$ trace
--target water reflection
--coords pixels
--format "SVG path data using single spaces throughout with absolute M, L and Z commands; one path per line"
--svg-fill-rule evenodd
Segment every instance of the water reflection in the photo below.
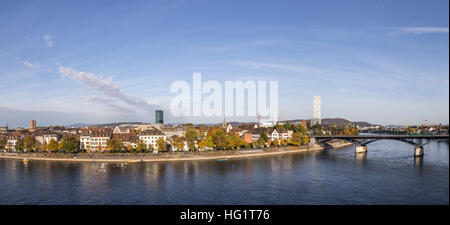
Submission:
M 358 165 L 362 165 L 366 162 L 367 156 L 367 152 L 362 152 L 364 153 L 355 153 L 355 155 L 356 161 Z
M 431 143 L 426 146 L 424 157 L 414 157 L 410 146 L 403 143 L 385 141 L 381 144 L 372 144 L 366 153 L 355 154 L 353 146 L 340 149 L 332 149 L 292 154 L 235 159 L 219 162 L 215 160 L 168 162 L 130 163 L 87 163 L 31 161 L 26 164 L 20 160 L 12 160 L 0 159 L 0 180 L 2 187 L 0 194 L 0 204 L 373 204 L 448 204 L 448 143 Z
M 423 157 L 414 157 L 414 165 L 418 172 L 419 170 L 419 172 L 422 171 L 423 167 Z

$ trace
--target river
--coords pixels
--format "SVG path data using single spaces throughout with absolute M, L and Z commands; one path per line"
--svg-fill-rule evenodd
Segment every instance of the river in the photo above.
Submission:
M 0 159 L 0 204 L 328 204 L 449 204 L 449 144 L 444 142 L 434 142 L 425 146 L 425 155 L 421 158 L 413 158 L 413 147 L 405 143 L 389 140 L 381 140 L 368 145 L 368 153 L 354 155 L 354 145 L 342 148 L 273 156 L 233 159 L 221 162 L 214 160 L 173 162 L 117 163 L 31 161 L 27 163 L 13 159 Z

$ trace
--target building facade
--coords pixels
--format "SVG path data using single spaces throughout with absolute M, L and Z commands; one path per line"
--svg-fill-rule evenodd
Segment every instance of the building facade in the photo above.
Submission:
M 139 140 L 142 140 L 146 146 L 147 149 L 153 148 L 156 152 L 158 150 L 157 145 L 157 141 L 160 137 L 161 138 L 166 142 L 166 136 L 160 130 L 154 129 L 156 130 L 147 130 L 140 133 L 142 134 L 139 134 Z
M 155 123 L 163 124 L 164 123 L 163 114 L 163 110 L 155 110 Z
M 35 130 L 36 128 L 36 121 L 34 120 L 30 120 L 29 123 L 29 129 L 31 130 Z

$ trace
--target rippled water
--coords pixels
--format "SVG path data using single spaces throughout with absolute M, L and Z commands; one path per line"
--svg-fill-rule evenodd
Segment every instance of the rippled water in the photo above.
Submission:
M 32 161 L 25 164 L 20 160 L 0 159 L 0 204 L 449 204 L 449 144 L 442 142 L 431 143 L 425 146 L 425 154 L 423 158 L 413 158 L 413 146 L 400 142 L 385 140 L 368 144 L 368 153 L 355 155 L 353 146 L 337 149 L 331 149 L 307 153 L 300 153 L 276 156 L 236 159 L 220 162 L 215 160 L 203 161 L 168 162 L 130 164 L 120 163 L 83 163 Z

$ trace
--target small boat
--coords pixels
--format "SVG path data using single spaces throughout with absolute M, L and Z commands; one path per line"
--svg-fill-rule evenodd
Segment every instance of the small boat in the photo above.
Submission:
M 127 161 L 127 163 L 138 163 L 140 161 Z
M 217 159 L 218 162 L 226 161 L 228 159 L 224 158 L 226 159 Z
M 29 162 L 29 159 L 23 159 L 23 162 Z

